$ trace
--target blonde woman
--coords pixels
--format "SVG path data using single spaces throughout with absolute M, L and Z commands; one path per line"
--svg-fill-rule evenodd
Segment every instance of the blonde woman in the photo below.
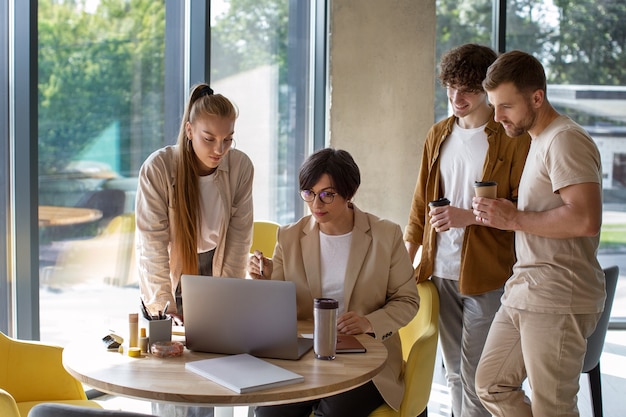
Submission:
M 181 124 L 177 144 L 163 147 L 149 156 L 140 169 L 136 202 L 136 245 L 141 297 L 151 314 L 155 315 L 169 304 L 168 311 L 176 325 L 183 325 L 182 300 L 180 296 L 180 277 L 182 273 L 245 278 L 247 260 L 251 242 L 253 219 L 252 187 L 253 179 L 253 166 L 247 155 L 233 147 L 237 110 L 231 101 L 222 95 L 215 94 L 207 84 L 199 84 L 192 89 Z

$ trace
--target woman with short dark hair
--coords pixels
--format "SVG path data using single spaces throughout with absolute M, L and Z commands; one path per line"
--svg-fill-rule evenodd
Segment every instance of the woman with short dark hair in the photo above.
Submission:
M 419 302 L 412 264 L 404 247 L 400 226 L 360 210 L 351 202 L 360 184 L 360 170 L 347 151 L 328 148 L 316 152 L 305 161 L 299 172 L 300 194 L 312 213 L 293 224 L 281 227 L 277 235 L 277 243 L 272 259 L 267 258 L 257 251 L 249 258 L 248 271 L 254 279 L 290 280 L 296 283 L 298 320 L 312 320 L 314 298 L 326 297 L 337 299 L 339 306 L 336 332 L 343 334 L 368 334 L 382 341 L 388 350 L 388 359 L 384 368 L 371 382 L 349 391 L 317 400 L 284 405 L 257 407 L 255 411 L 258 417 L 278 416 L 282 417 L 297 416 L 308 417 L 314 410 L 316 416 L 364 417 L 385 402 L 395 409 L 399 408 L 404 390 L 402 375 L 402 350 L 398 329 L 408 323 L 416 314 Z

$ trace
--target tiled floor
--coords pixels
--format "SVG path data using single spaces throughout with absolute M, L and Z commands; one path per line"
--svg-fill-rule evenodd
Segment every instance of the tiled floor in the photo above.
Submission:
M 606 338 L 604 351 L 601 360 L 604 417 L 621 417 L 626 415 L 626 331 L 609 331 Z M 435 372 L 428 409 L 429 417 L 450 417 L 449 391 L 446 386 L 443 367 L 438 365 Z M 151 406 L 148 402 L 110 396 L 106 396 L 96 399 L 107 409 L 121 409 L 147 413 L 151 413 Z M 581 386 L 578 403 L 581 417 L 593 417 L 589 392 L 587 376 L 582 374 L 580 382 Z M 247 407 L 235 407 L 235 417 L 247 417 L 248 413 Z M 436 363 L 441 364 L 440 357 Z

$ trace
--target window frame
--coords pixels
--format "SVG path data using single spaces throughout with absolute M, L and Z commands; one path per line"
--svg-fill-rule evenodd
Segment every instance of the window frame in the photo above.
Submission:
M 0 21 L 5 29 L 0 35 L 0 58 L 5 64 L 0 69 L 0 80 L 9 92 L 6 99 L 0 103 L 0 140 L 2 144 L 0 169 L 4 170 L 6 182 L 0 181 L 0 190 L 4 196 L 4 241 L 0 244 L 5 267 L 0 274 L 0 297 L 3 301 L 0 313 L 0 330 L 13 337 L 30 340 L 40 340 L 38 189 L 38 18 L 38 0 L 0 0 Z M 164 138 L 177 138 L 180 114 L 190 87 L 197 82 L 210 79 L 210 0 L 165 0 L 166 13 L 165 32 Z M 328 6 L 326 1 L 309 0 L 312 43 L 311 65 L 314 69 L 313 88 L 313 113 L 307 149 L 302 149 L 304 157 L 313 150 L 326 146 L 327 99 L 326 95 L 327 73 L 326 31 Z M 294 195 L 296 214 L 304 212 L 304 206 L 298 196 Z

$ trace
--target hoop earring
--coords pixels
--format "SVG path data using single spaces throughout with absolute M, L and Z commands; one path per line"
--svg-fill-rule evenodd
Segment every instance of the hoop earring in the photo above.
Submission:
M 231 149 L 235 149 L 236 147 L 236 141 L 233 137 L 233 143 L 232 141 Z

